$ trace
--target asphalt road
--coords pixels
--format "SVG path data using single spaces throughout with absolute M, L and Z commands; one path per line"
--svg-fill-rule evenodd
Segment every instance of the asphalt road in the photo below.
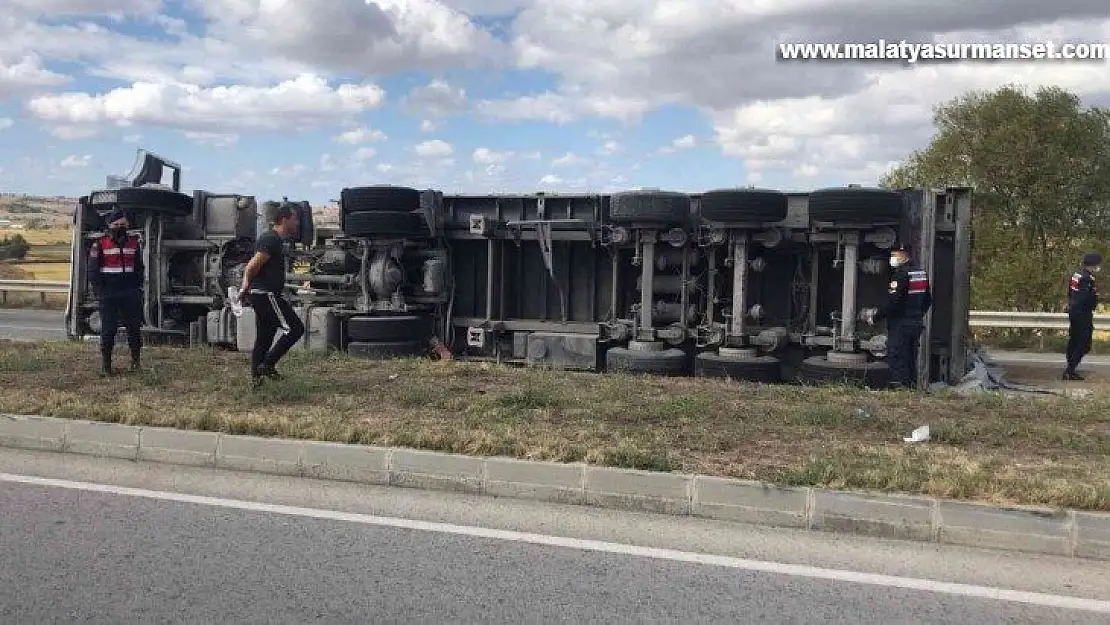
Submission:
M 65 339 L 64 314 L 60 311 L 24 309 L 0 309 L 0 339 L 17 340 L 42 340 Z
M 698 520 L 515 501 L 0 449 L 0 558 L 0 623 L 179 623 L 551 622 L 908 623 L 1106 623 L 1110 617 L 1110 568 L 1099 562 L 803 533 Z M 1023 593 L 1000 594 L 1005 587 Z

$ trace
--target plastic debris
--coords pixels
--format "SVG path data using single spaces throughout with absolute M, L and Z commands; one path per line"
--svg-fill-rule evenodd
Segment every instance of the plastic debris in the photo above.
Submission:
M 1062 392 L 1037 386 L 1012 382 L 1006 379 L 1005 370 L 995 362 L 990 359 L 982 349 L 977 347 L 970 350 L 968 354 L 968 371 L 958 384 L 950 387 L 941 383 L 935 384 L 930 387 L 930 391 L 937 391 L 951 387 L 955 392 L 961 395 L 967 395 L 991 391 L 1007 391 L 1011 394 L 1029 394 L 1062 395 Z
M 230 303 L 233 314 L 237 317 L 241 317 L 244 310 L 239 298 L 239 289 L 234 286 L 228 286 L 228 299 Z
M 930 441 L 930 429 L 928 425 L 924 425 L 914 430 L 909 437 L 904 437 L 904 441 L 908 443 L 916 443 Z

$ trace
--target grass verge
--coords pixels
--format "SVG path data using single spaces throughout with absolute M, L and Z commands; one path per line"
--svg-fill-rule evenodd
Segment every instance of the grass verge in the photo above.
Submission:
M 96 347 L 66 342 L 23 344 L 2 342 L 0 352 L 0 411 L 258 435 L 399 446 L 477 455 L 491 455 L 758 479 L 780 484 L 917 493 L 1006 504 L 1034 504 L 1110 511 L 1110 394 L 1100 390 L 1089 399 L 978 397 L 740 384 L 720 381 L 578 374 L 475 363 L 410 360 L 376 362 L 294 353 L 282 364 L 288 380 L 253 389 L 246 376 L 246 355 L 203 349 L 147 348 L 144 373 L 120 377 L 108 385 L 96 376 Z M 916 446 L 901 439 L 921 424 L 930 424 L 934 441 Z

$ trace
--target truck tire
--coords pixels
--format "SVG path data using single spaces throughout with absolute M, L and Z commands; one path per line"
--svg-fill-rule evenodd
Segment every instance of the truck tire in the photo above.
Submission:
M 362 238 L 385 237 L 396 237 L 400 238 L 429 236 L 429 232 L 422 214 L 411 212 L 387 211 L 375 211 L 373 212 L 356 212 L 343 215 L 342 231 L 348 236 Z
M 315 242 L 315 229 L 314 216 L 311 205 L 308 201 L 295 202 L 298 207 L 299 226 L 298 227 L 298 239 L 301 244 L 307 247 L 311 247 Z
M 787 215 L 788 203 L 787 194 L 778 191 L 762 189 L 721 189 L 704 192 L 700 200 L 700 217 L 708 221 L 726 223 L 773 223 L 783 221 Z
M 340 204 L 342 213 L 377 212 L 410 212 L 420 208 L 420 192 L 414 188 L 386 185 L 374 185 L 362 187 L 345 188 L 341 191 Z
M 347 336 L 350 342 L 370 343 L 383 342 L 422 342 L 427 341 L 431 334 L 431 325 L 428 318 L 416 316 L 374 317 L 364 317 L 351 317 L 347 322 Z
M 740 381 L 762 383 L 776 383 L 781 381 L 781 363 L 777 358 L 770 356 L 764 356 L 742 359 L 726 358 L 715 352 L 702 352 L 695 357 L 694 372 L 695 377 L 729 379 Z
M 610 372 L 639 373 L 675 377 L 687 375 L 688 369 L 688 355 L 680 349 L 673 348 L 657 351 L 634 350 L 624 347 L 614 347 L 607 350 L 605 358 L 606 370 Z
M 97 210 L 106 210 L 113 204 L 134 215 L 141 214 L 156 214 L 180 217 L 193 215 L 193 197 L 167 189 L 143 187 L 126 187 L 121 189 L 97 191 L 89 194 L 89 205 Z
M 690 220 L 691 201 L 689 196 L 682 193 L 663 191 L 628 191 L 615 193 L 610 196 L 610 205 L 609 216 L 611 222 L 623 224 L 642 223 L 673 225 L 685 224 Z
M 798 369 L 798 381 L 806 385 L 846 384 L 852 386 L 860 386 L 872 389 L 885 389 L 889 381 L 889 366 L 884 362 L 879 361 L 875 362 L 859 363 L 829 361 L 825 356 L 814 356 L 803 360 Z
M 347 346 L 347 352 L 350 357 L 378 360 L 412 357 L 424 355 L 428 350 L 427 342 L 417 341 L 407 342 L 350 342 Z
M 897 192 L 880 188 L 864 188 L 849 187 L 819 189 L 811 193 L 808 200 L 808 214 L 811 222 L 826 222 L 852 224 L 889 223 L 901 221 L 904 212 L 902 196 Z

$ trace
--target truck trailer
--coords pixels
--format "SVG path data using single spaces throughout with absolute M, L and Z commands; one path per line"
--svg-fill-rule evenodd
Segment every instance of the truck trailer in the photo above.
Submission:
M 316 225 L 310 203 L 285 199 L 260 203 L 254 196 L 199 191 L 181 193 L 181 166 L 142 149 L 134 171 L 79 199 L 74 216 L 73 265 L 65 324 L 72 339 L 99 333 L 99 318 L 85 275 L 88 245 L 104 232 L 104 216 L 116 206 L 130 212 L 145 255 L 144 336 L 150 342 L 249 350 L 254 342 L 251 310 L 236 317 L 227 299 L 228 287 L 236 285 L 273 208 L 286 203 L 300 216 L 298 240 L 287 242 L 289 296 L 307 326 L 302 348 L 366 358 L 417 356 L 435 349 L 439 355 L 580 370 L 729 378 L 752 382 L 849 383 L 882 389 L 888 381 L 885 324 L 868 324 L 887 295 L 889 249 L 908 244 L 915 262 L 931 276 L 934 299 L 918 352 L 919 387 L 960 381 L 967 369 L 970 291 L 971 189 L 964 187 L 895 190 L 852 185 L 798 192 L 739 187 L 688 193 L 649 188 L 602 194 L 543 194 L 453 195 L 392 185 L 353 186 L 340 190 L 339 228 Z

